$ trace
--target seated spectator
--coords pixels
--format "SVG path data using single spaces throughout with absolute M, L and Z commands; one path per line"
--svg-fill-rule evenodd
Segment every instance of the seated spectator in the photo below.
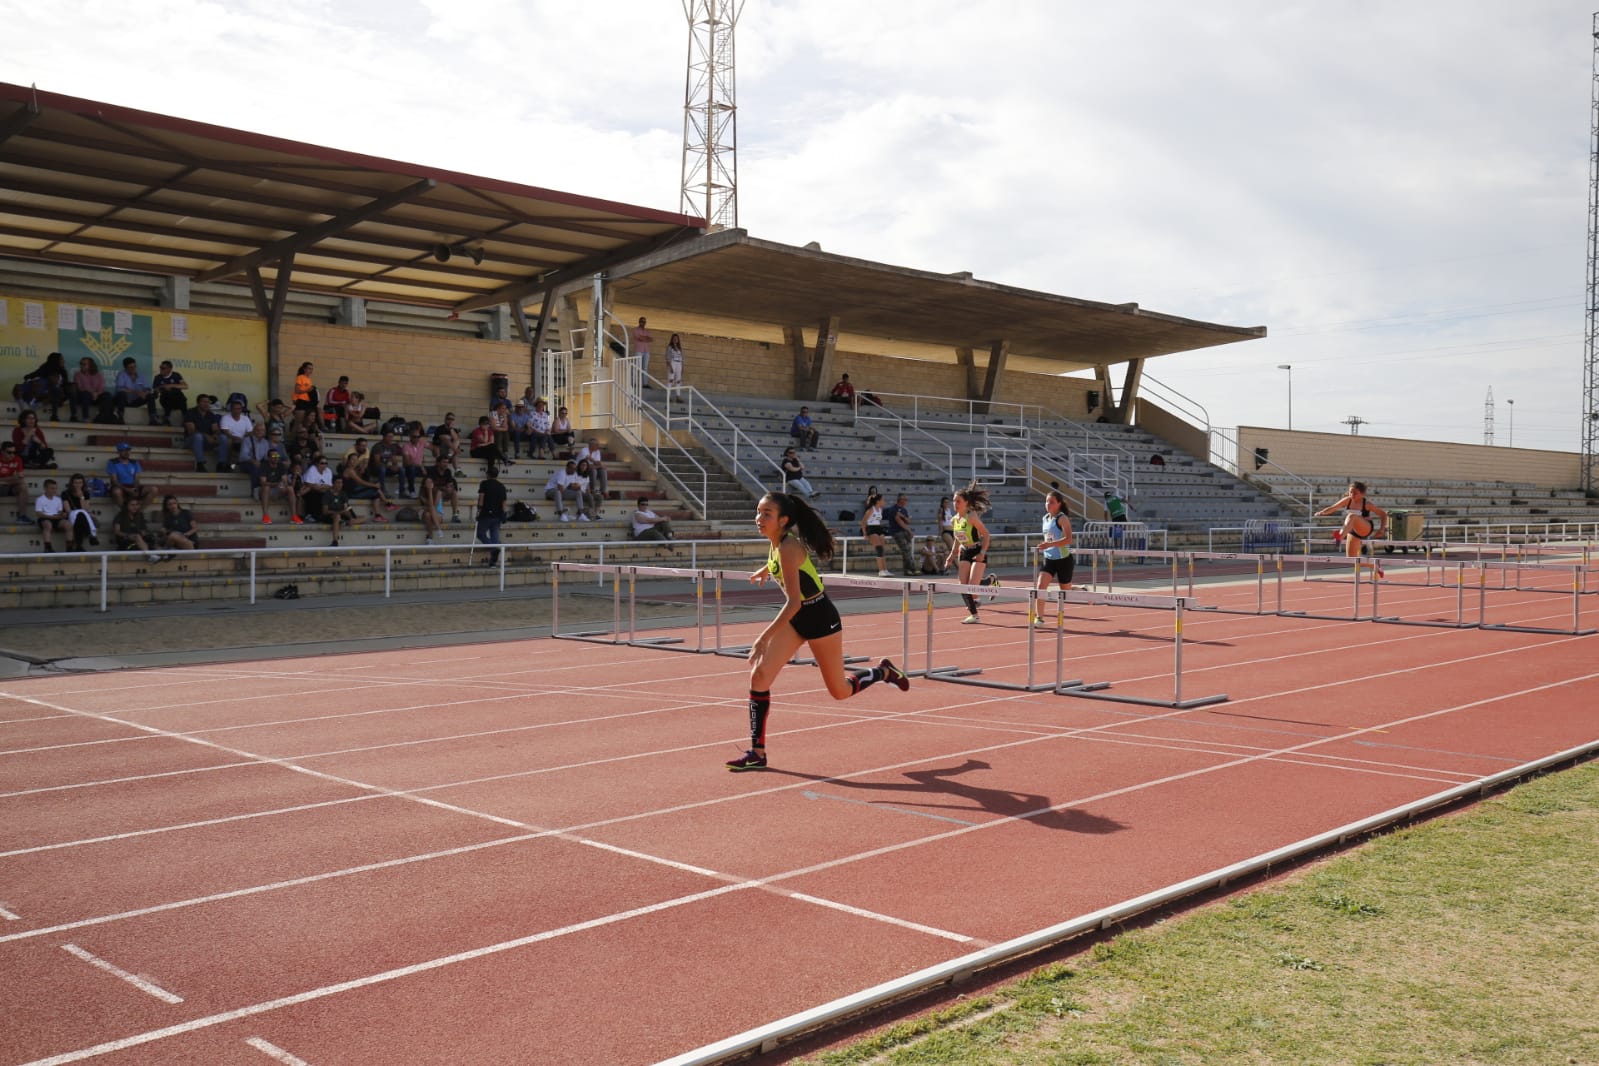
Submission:
M 551 424 L 550 436 L 553 448 L 570 450 L 575 438 L 575 431 L 570 420 L 568 408 L 562 405 L 558 410 Z
M 433 436 L 433 450 L 436 459 L 444 459 L 453 469 L 458 466 L 461 448 L 461 441 L 455 414 L 451 412 L 446 414 L 444 422 L 435 428 Z
M 91 494 L 84 474 L 74 474 L 69 479 L 67 487 L 62 496 L 66 506 L 69 531 L 67 549 L 71 551 L 84 551 L 90 546 L 98 546 L 97 526 L 90 510 Z
M 555 447 L 551 435 L 553 420 L 545 400 L 540 398 L 533 402 L 530 417 L 530 448 L 529 457 L 539 459 L 555 459 Z
M 15 498 L 16 515 L 19 521 L 29 521 L 20 509 L 27 498 L 28 490 L 24 465 L 14 442 L 4 439 L 0 444 L 0 494 L 8 495 Z
M 12 430 L 12 441 L 26 469 L 56 469 L 54 454 L 38 424 L 37 412 L 25 410 L 20 413 L 17 426 Z
M 834 385 L 829 395 L 830 402 L 846 404 L 853 408 L 856 397 L 855 387 L 850 383 L 849 374 L 844 373 L 839 382 Z
M 65 542 L 70 543 L 69 522 L 65 502 L 58 493 L 56 479 L 45 479 L 42 494 L 36 498 L 34 506 L 35 518 L 43 543 L 43 549 L 47 552 L 54 552 L 53 537 L 55 532 L 61 532 Z
M 196 550 L 199 546 L 198 534 L 195 527 L 191 510 L 181 507 L 178 498 L 174 495 L 169 494 L 164 497 L 162 517 L 164 529 L 164 546 L 169 549 L 182 550 Z
M 432 510 L 442 518 L 443 503 L 448 502 L 452 510 L 451 521 L 455 523 L 461 523 L 459 511 L 459 486 L 449 464 L 441 456 L 423 482 L 421 501 L 425 507 Z
M 335 475 L 328 491 L 324 496 L 321 520 L 332 526 L 331 547 L 340 547 L 340 536 L 341 528 L 352 528 L 360 524 L 360 520 L 345 492 L 345 486 L 343 477 Z
M 556 503 L 559 520 L 565 522 L 573 521 L 566 507 L 568 501 L 581 511 L 584 503 L 583 492 L 587 485 L 578 478 L 576 471 L 576 462 L 569 460 L 564 468 L 552 472 L 545 487 L 544 495 L 545 499 Z
M 534 458 L 532 439 L 532 413 L 525 401 L 518 399 L 508 420 L 511 455 L 513 459 L 521 458 L 525 447 L 528 459 Z
M 490 465 L 499 466 L 507 465 L 496 441 L 496 435 L 489 416 L 481 416 L 476 427 L 472 431 L 470 437 L 470 454 L 472 458 L 481 460 Z
M 74 419 L 84 422 L 99 421 L 112 421 L 111 414 L 114 409 L 114 399 L 107 390 L 104 377 L 95 359 L 84 355 L 79 362 L 79 368 L 73 377 L 72 412 Z
M 342 375 L 335 386 L 328 391 L 323 406 L 323 423 L 336 432 L 345 432 L 346 422 L 346 407 L 350 400 L 349 379 L 348 375 Z
M 803 405 L 793 420 L 789 429 L 789 436 L 796 439 L 799 449 L 815 450 L 819 439 L 819 434 L 814 426 L 807 407 Z
M 226 412 L 219 416 L 219 426 L 227 452 L 226 468 L 232 471 L 236 461 L 241 460 L 245 440 L 250 436 L 254 428 L 254 423 L 246 410 L 243 402 L 235 398 L 230 400 Z M 225 472 L 220 465 L 217 472 Z
M 603 462 L 603 452 L 597 437 L 591 437 L 574 454 L 574 459 L 578 460 L 580 472 L 583 464 L 586 460 L 589 468 L 588 475 L 591 480 L 591 491 L 598 502 L 600 513 L 603 513 L 603 504 L 609 497 L 608 473 Z
M 125 423 L 127 408 L 142 406 L 147 408 L 148 422 L 151 426 L 157 424 L 156 404 L 157 400 L 156 394 L 138 371 L 136 359 L 129 357 L 123 359 L 122 368 L 115 379 L 115 400 L 117 420 Z
M 59 421 L 59 407 L 69 400 L 70 380 L 62 353 L 53 351 L 39 367 L 25 374 L 21 382 L 13 387 L 12 394 L 20 409 L 37 411 L 43 407 L 49 406 L 51 421 Z
M 412 422 L 409 428 L 409 438 L 401 444 L 402 462 L 401 472 L 404 479 L 404 496 L 417 499 L 421 479 L 425 477 L 429 459 L 428 453 L 429 447 L 423 427 L 419 422 Z
M 150 504 L 157 490 L 142 483 L 142 464 L 132 456 L 131 443 L 124 441 L 117 444 L 115 457 L 108 461 L 106 470 L 111 499 L 119 509 L 129 498 L 137 497 L 142 504 Z
M 129 498 L 113 519 L 112 530 L 113 539 L 118 551 L 138 550 L 147 553 L 153 562 L 160 560 L 153 548 L 153 540 L 141 502 L 135 498 Z
M 330 493 L 335 474 L 329 466 L 326 454 L 317 454 L 311 466 L 305 468 L 302 474 L 298 491 L 300 496 L 299 513 L 315 521 L 322 520 L 325 513 L 326 497 Z
M 673 540 L 674 536 L 669 519 L 654 512 L 646 501 L 640 500 L 631 517 L 632 539 L 640 541 L 650 541 Z
M 805 468 L 793 446 L 785 448 L 780 464 L 785 476 L 786 491 L 799 493 L 808 498 L 814 498 L 815 492 L 811 484 L 805 476 Z
M 221 430 L 221 416 L 211 407 L 211 396 L 202 394 L 197 397 L 196 406 L 185 414 L 184 429 L 186 439 L 195 458 L 196 472 L 206 472 L 205 454 L 209 448 L 214 454 L 218 472 L 226 472 L 229 460 L 229 439 Z
M 172 414 L 176 413 L 181 421 L 188 404 L 185 392 L 188 386 L 181 374 L 175 371 L 170 361 L 164 361 L 160 364 L 158 374 L 152 379 L 152 388 L 162 413 L 159 419 L 160 424 L 170 426 Z
M 269 451 L 255 478 L 257 486 L 255 491 L 262 508 L 262 524 L 272 524 L 270 512 L 273 496 L 283 499 L 289 520 L 295 524 L 303 524 L 299 514 L 299 500 L 294 469 L 284 458 L 281 452 Z
M 349 399 L 345 405 L 345 432 L 360 434 L 373 434 L 378 432 L 379 424 L 377 416 L 379 410 L 368 406 L 364 393 L 357 391 L 352 391 Z

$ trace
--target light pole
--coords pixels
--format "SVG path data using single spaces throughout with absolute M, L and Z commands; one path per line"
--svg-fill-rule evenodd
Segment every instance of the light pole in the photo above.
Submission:
M 1279 364 L 1277 368 L 1288 372 L 1288 430 L 1292 431 L 1292 364 Z
M 1512 399 L 1507 399 L 1507 404 L 1509 408 L 1509 447 L 1514 447 L 1514 405 L 1515 401 Z

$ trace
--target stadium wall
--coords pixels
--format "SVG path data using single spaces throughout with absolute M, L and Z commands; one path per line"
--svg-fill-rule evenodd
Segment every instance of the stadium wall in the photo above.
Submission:
M 1238 429 L 1240 471 L 1247 475 L 1254 471 L 1253 456 L 1257 447 L 1266 447 L 1272 463 L 1302 476 L 1334 476 L 1339 479 L 1396 478 L 1437 481 L 1529 483 L 1548 490 L 1581 488 L 1580 456 L 1575 453 L 1331 433 L 1302 432 L 1247 426 Z

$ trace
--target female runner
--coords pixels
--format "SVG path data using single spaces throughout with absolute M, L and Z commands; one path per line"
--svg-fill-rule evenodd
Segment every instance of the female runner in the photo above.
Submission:
M 956 514 L 951 524 L 954 537 L 954 546 L 946 563 L 946 567 L 958 562 L 958 582 L 964 585 L 980 584 L 986 567 L 990 536 L 989 532 L 978 516 L 988 507 L 988 494 L 975 479 L 954 496 Z M 976 597 L 963 593 L 962 598 L 969 612 L 961 624 L 975 624 L 979 622 Z
M 785 605 L 752 645 L 749 702 L 751 745 L 745 755 L 726 764 L 735 773 L 767 768 L 765 733 L 770 706 L 770 686 L 801 644 L 808 644 L 830 695 L 837 700 L 848 699 L 878 681 L 889 681 L 905 692 L 910 687 L 907 675 L 887 659 L 867 671 L 846 671 L 844 663 L 842 624 L 838 611 L 827 596 L 809 553 L 825 560 L 833 554 L 833 540 L 824 520 L 799 495 L 770 492 L 759 501 L 756 516 L 757 530 L 771 542 L 767 565 L 749 576 L 752 583 L 760 586 L 771 576 L 780 581 L 785 597 Z
M 1046 497 L 1046 512 L 1042 519 L 1042 540 L 1037 549 L 1040 554 L 1037 587 L 1041 591 L 1047 589 L 1051 578 L 1055 579 L 1062 590 L 1070 589 L 1074 570 L 1074 559 L 1072 554 L 1073 530 L 1066 510 L 1064 496 L 1058 491 L 1050 491 Z M 1041 614 L 1033 618 L 1034 625 L 1045 625 L 1046 621 Z

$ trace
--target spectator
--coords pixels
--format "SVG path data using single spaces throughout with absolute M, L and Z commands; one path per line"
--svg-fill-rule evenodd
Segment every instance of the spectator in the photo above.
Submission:
M 322 520 L 332 526 L 331 547 L 340 547 L 340 528 L 353 528 L 361 522 L 345 492 L 344 478 L 334 474 L 330 487 L 323 500 L 324 505 Z
M 37 412 L 25 409 L 19 414 L 17 426 L 12 430 L 12 441 L 26 468 L 33 469 L 56 469 L 54 454 L 38 424 Z
M 942 547 L 939 540 L 927 535 L 923 540 L 921 547 L 921 553 L 920 574 L 925 575 L 944 575 L 947 571 L 945 563 L 948 554 L 947 549 Z
M 115 379 L 115 400 L 117 420 L 126 423 L 126 409 L 135 406 L 146 406 L 149 425 L 157 424 L 156 406 L 157 400 L 156 394 L 138 371 L 136 359 L 129 357 L 123 359 L 122 368 Z
M 279 451 L 269 451 L 258 475 L 258 498 L 262 506 L 262 524 L 272 524 L 270 513 L 272 498 L 277 495 L 284 501 L 289 519 L 293 524 L 303 524 L 299 511 L 299 498 L 293 469 Z
M 346 407 L 346 432 L 361 434 L 374 434 L 380 431 L 380 408 L 368 405 L 364 392 L 352 391 Z
M 573 457 L 578 461 L 580 473 L 585 460 L 589 466 L 588 475 L 591 480 L 591 491 L 597 504 L 596 516 L 602 515 L 604 503 L 609 497 L 608 473 L 603 463 L 603 453 L 597 437 L 590 437 L 585 445 L 579 447 Z
M 335 474 L 330 468 L 325 454 L 317 454 L 311 466 L 304 468 L 298 491 L 300 499 L 299 513 L 315 521 L 324 520 L 328 495 L 331 491 Z
M 195 459 L 196 472 L 206 472 L 205 455 L 208 448 L 214 452 L 218 472 L 226 472 L 229 453 L 229 438 L 221 432 L 220 415 L 211 407 L 211 396 L 202 394 L 197 397 L 196 406 L 185 414 L 185 435 Z
M 61 352 L 52 352 L 40 366 L 24 375 L 22 381 L 13 388 L 13 396 L 21 409 L 36 410 L 43 406 L 49 406 L 51 421 L 59 421 L 59 407 L 69 399 L 69 375 Z
M 404 458 L 401 445 L 396 441 L 393 429 L 385 426 L 378 442 L 372 446 L 368 463 L 368 474 L 376 483 L 381 494 L 389 498 L 401 497 L 404 484 Z M 387 482 L 392 476 L 394 483 L 394 492 L 389 492 Z
M 476 537 L 478 541 L 493 546 L 485 560 L 484 566 L 498 565 L 500 551 L 498 546 L 501 542 L 501 528 L 506 512 L 507 492 L 503 484 L 498 480 L 496 467 L 490 464 L 479 487 L 476 502 Z
M 417 499 L 420 481 L 426 476 L 426 468 L 428 461 L 428 444 L 423 427 L 418 421 L 410 424 L 408 440 L 401 444 L 402 464 L 401 470 L 404 480 L 404 496 Z
M 479 418 L 477 427 L 470 434 L 470 454 L 472 458 L 479 459 L 492 466 L 506 465 L 504 456 L 500 451 L 490 417 L 485 415 Z
M 244 441 L 251 433 L 254 427 L 254 423 L 245 408 L 245 404 L 241 399 L 230 399 L 226 412 L 219 417 L 219 427 L 227 452 L 226 467 L 230 470 L 234 469 L 235 456 L 242 456 Z M 224 472 L 219 465 L 219 472 Z
M 906 495 L 900 494 L 893 505 L 884 509 L 884 521 L 885 529 L 894 541 L 901 554 L 904 574 L 913 575 L 918 573 L 917 563 L 914 558 L 915 544 L 915 537 L 908 509 L 908 499 Z
M 528 459 L 534 458 L 532 431 L 532 414 L 525 400 L 519 399 L 514 403 L 514 408 L 508 419 L 511 454 L 513 459 L 521 459 L 525 444 Z
M 785 476 L 786 491 L 800 493 L 812 501 L 816 494 L 811 484 L 805 476 L 805 468 L 793 446 L 785 448 L 780 464 Z
M 561 406 L 552 422 L 550 434 L 552 443 L 552 447 L 568 449 L 568 453 L 575 439 L 575 432 L 570 421 L 568 407 Z
M 633 349 L 633 355 L 638 358 L 643 376 L 647 381 L 653 338 L 646 327 L 646 318 L 642 316 L 638 319 L 638 324 L 631 332 L 631 338 Z
M 35 519 L 39 529 L 45 552 L 54 552 L 53 537 L 55 532 L 62 532 L 65 542 L 70 543 L 69 523 L 65 502 L 57 491 L 57 481 L 50 477 L 43 483 L 43 493 L 36 498 L 34 506 Z
M 432 470 L 423 482 L 422 499 L 424 506 L 433 510 L 442 518 L 443 503 L 448 501 L 452 511 L 451 522 L 461 523 L 459 512 L 459 488 L 449 464 L 440 456 Z
M 533 402 L 530 417 L 530 458 L 545 459 L 555 459 L 554 443 L 551 436 L 552 420 L 545 400 L 539 398 Z
M 95 359 L 84 355 L 79 362 L 79 368 L 73 377 L 73 395 L 72 412 L 74 419 L 84 422 L 97 421 L 108 421 L 113 402 L 107 391 L 104 377 Z
M 164 497 L 162 517 L 164 532 L 164 546 L 169 549 L 182 550 L 195 550 L 199 548 L 199 540 L 191 510 L 181 507 L 178 499 L 175 495 L 169 494 Z
M 27 497 L 28 490 L 24 465 L 15 443 L 10 440 L 2 440 L 0 444 L 0 492 L 15 497 L 17 519 L 25 524 L 28 520 L 21 510 Z
M 558 520 L 569 523 L 572 519 L 564 504 L 569 500 L 580 510 L 583 504 L 582 487 L 576 473 L 576 462 L 568 460 L 564 469 L 555 470 L 550 476 L 545 487 L 544 495 L 546 500 L 556 502 Z
M 341 375 L 333 388 L 329 390 L 322 408 L 324 424 L 338 432 L 346 432 L 347 406 L 351 398 L 349 387 L 349 376 Z
M 669 519 L 658 514 L 651 509 L 647 501 L 641 499 L 631 517 L 632 539 L 639 541 L 651 541 L 674 540 L 674 535 Z
M 575 462 L 575 475 L 581 483 L 581 497 L 585 505 L 585 510 L 578 518 L 582 521 L 592 521 L 602 513 L 601 500 L 595 476 L 591 465 L 587 459 Z
M 275 450 L 272 442 L 267 435 L 267 425 L 263 422 L 255 422 L 240 444 L 237 466 L 249 476 L 252 497 L 256 496 L 268 456 L 274 454 L 282 454 L 280 449 Z
M 854 386 L 850 382 L 849 374 L 843 373 L 840 380 L 835 384 L 829 394 L 830 401 L 845 404 L 853 408 L 855 404 L 856 394 Z
M 159 373 L 152 379 L 152 388 L 156 396 L 162 413 L 159 419 L 160 424 L 170 426 L 172 414 L 177 413 L 181 419 L 188 406 L 185 391 L 188 386 L 182 375 L 174 370 L 171 361 L 163 361 L 159 366 Z
M 433 446 L 435 458 L 445 460 L 453 468 L 457 467 L 461 448 L 460 434 L 456 424 L 456 416 L 452 411 L 445 415 L 445 421 L 434 429 Z
M 670 338 L 666 351 L 666 357 L 668 369 L 667 388 L 675 388 L 681 386 L 683 382 L 683 367 L 684 359 L 680 335 L 673 333 Z
M 74 474 L 69 479 L 67 489 L 61 494 L 67 510 L 68 532 L 67 550 L 72 551 L 83 551 L 89 546 L 98 546 L 97 526 L 89 509 L 91 496 L 85 476 L 81 474 Z
M 319 405 L 318 391 L 313 381 L 314 364 L 309 361 L 301 363 L 296 373 L 292 398 L 292 406 L 295 420 L 303 424 L 317 423 L 317 412 Z
M 789 436 L 796 439 L 799 449 L 815 450 L 820 437 L 812 422 L 807 406 L 802 406 L 793 420 L 789 429 Z
M 115 457 L 108 461 L 106 469 L 111 498 L 117 507 L 121 508 L 129 498 L 137 498 L 141 504 L 149 504 L 155 496 L 155 488 L 141 483 L 142 464 L 131 455 L 131 443 L 124 441 L 117 444 Z
M 153 549 L 153 542 L 141 501 L 136 498 L 129 498 L 113 519 L 112 534 L 118 551 L 138 550 L 146 553 L 153 562 L 161 561 Z

